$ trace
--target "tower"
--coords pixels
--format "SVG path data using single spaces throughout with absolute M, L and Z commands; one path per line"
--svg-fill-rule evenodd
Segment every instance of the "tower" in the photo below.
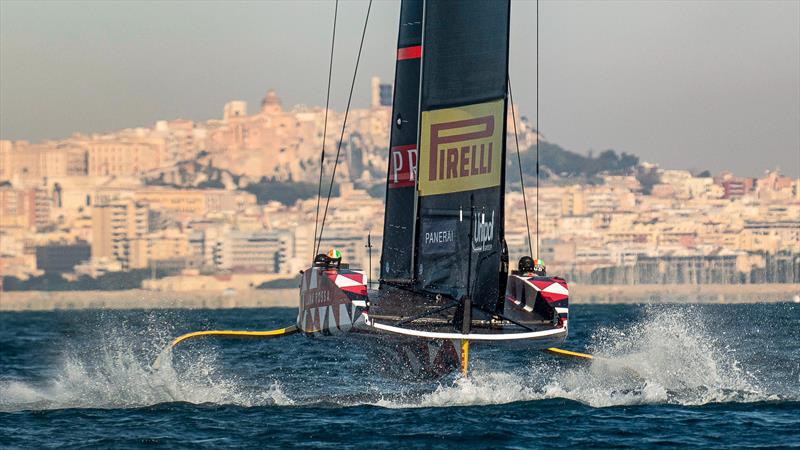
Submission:
M 244 101 L 232 101 L 224 104 L 224 120 L 228 120 L 234 117 L 242 117 L 247 115 L 247 103 Z
M 374 75 L 371 79 L 371 107 L 376 107 L 380 106 L 380 78 Z

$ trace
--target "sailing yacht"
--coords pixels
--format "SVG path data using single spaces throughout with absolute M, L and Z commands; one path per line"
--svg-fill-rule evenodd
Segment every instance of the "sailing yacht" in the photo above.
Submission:
M 479 351 L 482 346 L 512 345 L 546 349 L 563 341 L 568 335 L 568 287 L 565 279 L 522 271 L 509 271 L 508 253 L 504 237 L 504 206 L 508 85 L 510 1 L 403 0 L 401 7 L 398 38 L 383 238 L 379 288 L 368 289 L 366 273 L 348 267 L 335 258 L 319 255 L 312 266 L 303 272 L 296 329 L 311 337 L 358 339 L 390 356 L 387 362 L 400 372 L 431 377 L 444 375 L 460 368 L 466 374 L 471 344 Z

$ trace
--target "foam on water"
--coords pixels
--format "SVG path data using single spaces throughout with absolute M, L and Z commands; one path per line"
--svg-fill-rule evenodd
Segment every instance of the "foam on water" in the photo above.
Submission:
M 451 385 L 441 385 L 431 393 L 410 401 L 378 401 L 378 405 L 388 407 L 434 407 L 497 404 L 557 398 L 571 399 L 594 407 L 643 404 L 664 404 L 697 405 L 720 402 L 747 402 L 777 400 L 787 398 L 761 389 L 756 377 L 741 367 L 731 346 L 710 335 L 691 307 L 674 308 L 652 308 L 644 321 L 629 326 L 609 327 L 599 330 L 593 335 L 591 349 L 596 358 L 589 364 L 574 364 L 551 360 L 537 363 L 527 370 L 513 373 L 475 371 L 467 378 L 461 378 Z
M 292 403 L 283 393 L 281 383 L 275 382 L 264 391 L 254 393 L 252 389 L 244 389 L 241 380 L 234 376 L 220 373 L 214 352 L 196 353 L 180 360 L 180 370 L 174 369 L 171 357 L 166 358 L 158 370 L 151 369 L 147 358 L 143 358 L 143 348 L 152 348 L 156 341 L 163 342 L 164 338 L 154 337 L 152 342 L 136 342 L 143 334 L 135 334 L 123 327 L 104 336 L 98 348 L 86 349 L 73 349 L 64 355 L 52 378 L 40 382 L 0 381 L 0 411 L 33 410 L 73 408 L 124 408 L 139 407 L 171 402 L 230 404 L 245 406 Z M 145 333 L 147 337 L 166 333 L 162 327 L 155 333 Z
M 543 388 L 544 396 L 569 398 L 594 406 L 663 403 L 695 405 L 717 402 L 744 402 L 770 400 L 778 398 L 761 389 L 755 376 L 741 367 L 733 346 L 708 333 L 701 318 L 692 307 L 669 308 L 653 307 L 645 320 L 628 327 L 611 327 L 600 329 L 592 338 L 592 353 L 596 356 L 590 366 L 547 373 L 547 368 L 541 371 L 550 378 Z
M 182 354 L 173 367 L 172 355 L 163 355 L 160 370 L 151 370 L 150 361 L 170 333 L 161 328 L 145 334 L 122 328 L 103 338 L 103 344 L 91 351 L 67 352 L 52 377 L 41 382 L 0 381 L 0 411 L 73 408 L 131 408 L 170 402 L 226 404 L 245 406 L 328 405 L 348 406 L 367 404 L 390 408 L 484 405 L 559 398 L 574 400 L 595 407 L 643 404 L 699 405 L 716 402 L 748 402 L 798 398 L 761 388 L 755 375 L 740 366 L 731 337 L 714 336 L 706 330 L 700 317 L 691 307 L 649 308 L 643 320 L 629 325 L 611 326 L 597 330 L 590 340 L 589 351 L 596 356 L 590 365 L 543 356 L 527 367 L 508 372 L 493 370 L 489 362 L 477 361 L 470 376 L 426 387 L 413 394 L 387 393 L 384 385 L 372 386 L 372 393 L 350 398 L 345 395 L 334 400 L 295 395 L 290 392 L 306 392 L 304 385 L 313 381 L 298 379 L 310 375 L 299 374 L 280 383 L 275 381 L 265 389 L 222 370 L 216 354 L 204 346 Z M 365 392 L 359 384 L 363 377 L 344 377 L 351 392 Z M 143 343 L 132 336 L 163 335 Z

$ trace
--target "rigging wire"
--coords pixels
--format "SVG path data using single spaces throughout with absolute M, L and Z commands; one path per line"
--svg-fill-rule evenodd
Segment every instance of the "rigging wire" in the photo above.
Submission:
M 508 81 L 509 94 L 511 106 L 512 117 L 518 164 L 523 200 L 526 223 L 526 228 L 527 232 L 526 236 L 528 241 L 531 258 L 533 255 L 533 251 L 529 218 L 527 203 L 524 180 L 518 139 L 517 124 L 513 97 L 513 93 L 511 85 L 510 75 Z
M 325 207 L 320 226 L 316 247 L 315 254 L 319 253 L 319 248 L 323 233 L 331 196 L 342 145 L 354 89 L 364 42 L 372 3 L 373 0 L 370 0 L 368 6 L 356 61 L 345 113 L 340 136 L 337 147 L 336 157 L 333 168 L 328 191 Z
M 539 259 L 539 234 L 540 230 L 539 225 L 539 174 L 540 170 L 539 157 L 539 140 L 540 134 L 539 111 L 539 41 L 539 0 L 536 0 L 536 258 Z
M 326 102 L 324 121 L 322 148 L 320 158 L 320 163 L 318 189 L 318 193 L 316 205 L 314 240 L 312 244 L 314 252 L 312 256 L 312 261 L 316 256 L 317 245 L 316 240 L 319 220 L 320 204 L 324 163 L 329 108 L 332 74 L 334 52 L 339 0 L 336 0 L 335 5 L 332 37 L 329 64 L 329 69 L 327 85 Z

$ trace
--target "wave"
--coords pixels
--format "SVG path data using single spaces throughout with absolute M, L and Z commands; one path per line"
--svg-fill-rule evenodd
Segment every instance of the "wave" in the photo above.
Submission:
M 133 408 L 173 402 L 224 404 L 248 406 L 275 404 L 287 405 L 293 402 L 283 394 L 281 383 L 275 381 L 265 390 L 246 389 L 241 379 L 222 372 L 214 352 L 208 351 L 182 358 L 178 361 L 179 371 L 174 367 L 171 358 L 157 371 L 150 367 L 150 350 L 168 341 L 168 326 L 151 324 L 145 334 L 115 323 L 93 348 L 74 347 L 62 357 L 54 376 L 41 382 L 15 381 L 0 381 L 0 411 L 37 410 L 73 408 Z M 155 336 L 146 342 L 141 342 L 141 336 Z
M 599 330 L 592 339 L 596 358 L 588 368 L 567 371 L 554 378 L 546 387 L 547 395 L 574 399 L 595 406 L 647 403 L 668 403 L 686 405 L 699 405 L 714 402 L 746 402 L 774 400 L 779 398 L 762 389 L 756 376 L 742 367 L 732 346 L 706 330 L 701 314 L 692 307 L 671 308 L 653 307 L 655 311 L 644 321 L 627 328 L 607 328 Z
M 700 405 L 711 403 L 798 400 L 798 395 L 790 395 L 763 387 L 757 376 L 744 368 L 738 360 L 731 336 L 718 336 L 706 329 L 699 313 L 691 307 L 649 307 L 642 320 L 627 326 L 612 326 L 598 329 L 589 340 L 589 349 L 596 357 L 589 365 L 542 356 L 528 366 L 506 371 L 495 371 L 487 361 L 477 361 L 469 377 L 458 377 L 436 385 L 395 387 L 373 382 L 367 390 L 360 384 L 364 376 L 338 377 L 350 394 L 331 397 L 318 380 L 338 376 L 299 372 L 293 377 L 256 386 L 224 369 L 215 352 L 205 347 L 182 353 L 173 366 L 171 357 L 164 358 L 160 370 L 152 370 L 149 364 L 155 349 L 168 340 L 168 332 L 156 325 L 146 334 L 122 327 L 103 337 L 103 344 L 92 350 L 67 352 L 52 377 L 41 382 L 0 381 L 0 411 L 76 408 L 132 408 L 175 402 L 252 406 L 320 406 L 341 407 L 368 405 L 389 408 L 422 408 L 501 404 L 549 399 L 567 399 L 595 407 L 648 404 Z M 132 336 L 155 335 L 159 337 L 143 343 Z
M 452 385 L 440 385 L 433 392 L 408 402 L 403 400 L 381 401 L 376 405 L 388 407 L 439 407 L 496 404 L 547 399 L 569 399 L 594 407 L 648 404 L 702 405 L 710 403 L 797 400 L 797 396 L 770 392 L 761 386 L 756 376 L 742 367 L 732 346 L 708 332 L 692 307 L 650 307 L 644 320 L 627 327 L 609 327 L 598 330 L 590 340 L 594 358 L 590 364 L 559 363 L 553 360 L 539 361 L 524 371 L 504 372 L 473 372 L 469 377 L 456 380 Z

